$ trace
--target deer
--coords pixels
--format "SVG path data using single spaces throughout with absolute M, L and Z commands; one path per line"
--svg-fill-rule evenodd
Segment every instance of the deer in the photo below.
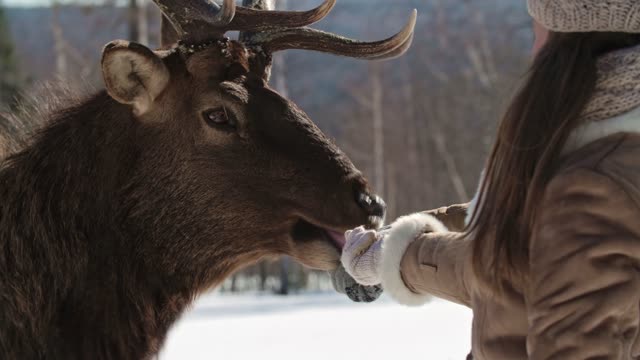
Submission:
M 365 42 L 314 29 L 309 26 L 325 17 L 335 5 L 335 0 L 327 0 L 310 11 L 275 11 L 272 1 L 245 0 L 242 6 L 230 0 L 217 4 L 210 0 L 153 0 L 164 14 L 161 47 L 155 51 L 141 44 L 122 40 L 111 41 L 103 49 L 101 64 L 105 88 L 45 114 L 44 125 L 18 150 L 8 152 L 0 163 L 0 359 L 150 359 L 159 353 L 169 330 L 199 295 L 217 286 L 235 270 L 269 256 L 287 255 L 313 269 L 328 270 L 337 268 L 346 230 L 357 226 L 380 227 L 385 214 L 384 201 L 374 193 L 363 174 L 302 110 L 268 86 L 273 53 L 290 49 L 301 49 L 369 60 L 389 59 L 403 54 L 411 45 L 416 21 L 415 9 L 403 29 L 385 40 Z M 225 37 L 229 31 L 240 31 L 238 41 Z

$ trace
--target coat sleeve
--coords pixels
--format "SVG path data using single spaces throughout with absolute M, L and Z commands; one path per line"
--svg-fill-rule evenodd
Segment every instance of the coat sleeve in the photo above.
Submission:
M 383 239 L 382 250 L 381 272 L 382 286 L 386 293 L 400 303 L 412 306 L 425 304 L 433 295 L 465 305 L 469 305 L 470 297 L 466 284 L 468 251 L 470 243 L 463 233 L 449 232 L 444 225 L 433 216 L 423 213 L 419 213 L 399 218 L 391 227 L 391 232 Z
M 549 184 L 542 202 L 542 210 L 534 226 L 529 248 L 529 281 L 525 291 L 528 321 L 527 351 L 531 360 L 574 359 L 632 359 L 631 345 L 638 335 L 640 292 L 640 214 L 637 205 L 623 189 L 609 177 L 590 169 L 578 169 L 558 176 Z
M 446 226 L 448 230 L 452 231 L 461 232 L 465 229 L 466 224 L 465 223 L 467 216 L 469 204 L 459 204 L 443 207 L 425 212 L 425 213 L 433 216 L 442 222 Z

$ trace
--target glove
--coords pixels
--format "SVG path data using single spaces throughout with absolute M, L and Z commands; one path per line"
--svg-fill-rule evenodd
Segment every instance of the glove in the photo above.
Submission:
M 379 231 L 371 230 L 366 230 L 363 226 L 358 228 L 345 232 L 346 242 L 341 258 L 341 262 L 346 270 L 359 284 L 372 286 L 380 284 L 381 280 L 378 268 L 381 260 L 382 245 L 383 239 L 390 227 L 383 228 Z
M 341 262 L 346 272 L 356 281 L 361 284 L 370 286 L 384 283 L 385 289 L 391 295 L 410 292 L 404 285 L 401 277 L 400 266 L 405 251 L 409 244 L 422 234 L 436 232 L 446 232 L 447 228 L 439 221 L 431 215 L 420 213 L 399 217 L 393 224 L 379 230 L 367 230 L 361 227 L 345 232 L 346 243 L 341 256 Z
M 330 272 L 333 287 L 338 293 L 345 294 L 354 302 L 362 302 L 369 303 L 378 299 L 383 291 L 379 285 L 371 286 L 359 285 L 345 270 L 341 265 L 337 270 Z

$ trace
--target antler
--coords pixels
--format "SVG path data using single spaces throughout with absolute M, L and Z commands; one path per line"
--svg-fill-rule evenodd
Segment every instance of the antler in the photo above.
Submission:
M 246 7 L 236 6 L 234 0 L 224 0 L 221 6 L 210 0 L 153 0 L 172 25 L 178 38 L 184 41 L 192 43 L 202 42 L 223 36 L 228 31 L 258 32 L 282 28 L 296 28 L 310 25 L 324 18 L 335 5 L 336 0 L 326 0 L 317 8 L 307 11 L 300 12 L 290 11 L 269 11 L 273 4 L 261 9 Z
M 251 0 L 243 4 L 251 4 L 251 7 L 248 6 L 238 7 L 236 11 L 236 16 L 228 28 L 232 30 L 257 32 L 272 30 L 280 28 L 297 28 L 307 26 L 315 23 L 326 17 L 336 4 L 336 0 L 326 0 L 319 6 L 312 10 L 300 12 L 292 11 L 269 11 L 274 6 L 273 2 L 262 5 L 258 2 Z
M 217 36 L 223 36 L 227 30 L 226 27 L 234 18 L 236 11 L 235 0 L 223 0 L 222 6 L 218 5 L 210 0 L 185 1 L 177 0 L 153 0 L 167 19 L 169 20 L 175 31 L 178 38 L 186 41 L 195 43 L 205 41 Z M 168 34 L 167 30 L 163 28 L 163 34 Z
M 276 6 L 276 0 L 243 0 L 242 5 L 246 8 L 256 10 L 263 10 L 271 11 L 275 10 Z M 253 38 L 256 34 L 255 32 L 241 31 L 238 38 L 240 42 L 247 43 L 251 43 Z M 269 74 L 269 68 L 265 71 Z
M 408 22 L 400 32 L 386 40 L 371 42 L 360 41 L 306 27 L 324 18 L 335 5 L 336 0 L 326 0 L 316 8 L 305 12 L 283 11 L 272 11 L 274 1 L 264 0 L 245 0 L 245 4 L 252 7 L 235 6 L 235 0 L 224 0 L 221 6 L 210 0 L 154 0 L 173 25 L 180 39 L 189 42 L 201 42 L 222 36 L 228 31 L 240 31 L 250 34 L 242 34 L 241 39 L 249 45 L 260 46 L 264 51 L 271 52 L 290 49 L 303 49 L 330 53 L 344 56 L 369 59 L 385 59 L 401 55 L 411 46 L 418 11 L 413 11 Z
M 163 44 L 179 40 L 193 44 L 207 42 L 223 36 L 227 31 L 240 31 L 240 40 L 248 46 L 260 49 L 264 58 L 263 65 L 267 79 L 270 62 L 270 54 L 277 51 L 292 49 L 304 49 L 357 58 L 374 60 L 394 58 L 405 53 L 412 43 L 417 16 L 417 11 L 413 10 L 408 22 L 400 32 L 384 40 L 369 42 L 361 41 L 306 27 L 326 17 L 335 5 L 336 0 L 326 0 L 315 9 L 300 12 L 290 11 L 274 11 L 276 0 L 243 0 L 243 6 L 236 6 L 234 0 L 223 0 L 222 5 L 218 5 L 211 0 L 153 0 L 170 21 L 175 31 L 163 28 Z
M 335 34 L 309 28 L 299 28 L 278 30 L 257 34 L 252 40 L 256 45 L 260 45 L 264 50 L 271 52 L 292 49 L 312 50 L 356 58 L 373 59 L 386 59 L 402 55 L 410 46 L 412 41 L 417 18 L 417 11 L 413 10 L 408 22 L 400 32 L 388 39 L 372 42 L 365 42 L 343 37 Z

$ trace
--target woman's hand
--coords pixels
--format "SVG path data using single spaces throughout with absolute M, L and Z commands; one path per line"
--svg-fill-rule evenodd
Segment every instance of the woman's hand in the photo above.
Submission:
M 339 268 L 333 271 L 329 272 L 334 289 L 339 293 L 347 295 L 352 301 L 360 303 L 362 302 L 367 303 L 373 302 L 379 298 L 383 291 L 380 285 L 367 286 L 360 284 L 347 273 L 343 266 L 340 266 Z
M 346 242 L 341 259 L 343 265 L 347 272 L 359 283 L 363 285 L 378 285 L 381 281 L 379 271 L 379 266 L 381 258 L 382 242 L 383 234 L 373 230 L 366 230 L 363 226 L 358 228 L 345 232 Z
M 383 268 L 389 265 L 382 265 L 386 250 L 382 248 L 384 242 L 390 242 L 384 248 L 390 248 L 394 253 L 399 251 L 399 254 L 391 254 L 391 257 L 402 256 L 410 243 L 422 234 L 447 230 L 443 224 L 431 215 L 419 213 L 400 218 L 392 224 L 377 230 L 368 230 L 363 227 L 356 228 L 345 233 L 346 243 L 341 257 L 341 261 L 347 273 L 361 285 L 378 285 L 383 283 Z M 392 261 L 400 263 L 401 258 Z M 397 270 L 399 265 L 390 267 Z
M 347 274 L 364 287 L 382 289 L 399 302 L 408 305 L 417 305 L 425 303 L 430 298 L 430 294 L 417 294 L 412 287 L 407 286 L 403 277 L 402 271 L 405 254 L 412 243 L 419 239 L 424 242 L 437 244 L 438 238 L 430 238 L 422 235 L 430 233 L 447 233 L 447 228 L 433 216 L 422 212 L 398 218 L 395 222 L 388 226 L 378 230 L 366 230 L 363 226 L 345 233 L 346 243 L 341 258 L 342 264 Z M 425 276 L 425 278 L 414 279 L 414 284 L 419 288 L 432 288 L 440 286 L 435 279 Z M 414 254 L 409 259 L 418 259 L 420 254 Z M 417 247 L 412 251 L 422 251 L 422 247 Z M 433 283 L 422 284 L 427 279 Z M 424 248 L 435 250 L 434 246 Z M 415 273 L 420 273 L 419 268 Z

